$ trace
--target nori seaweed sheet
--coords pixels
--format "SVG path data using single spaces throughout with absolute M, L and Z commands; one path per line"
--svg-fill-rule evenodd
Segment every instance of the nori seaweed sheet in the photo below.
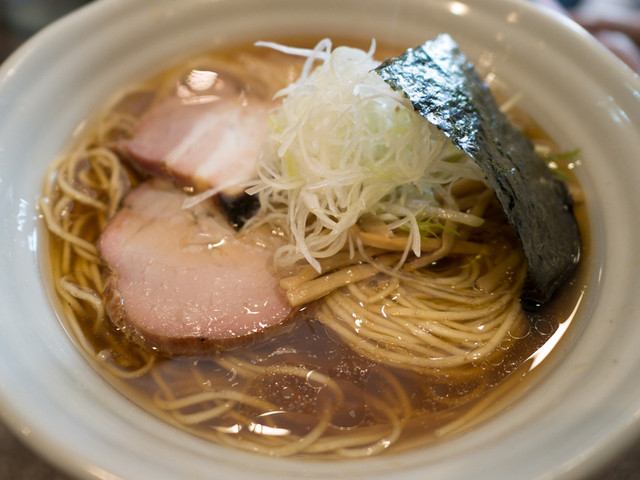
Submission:
M 221 192 L 218 196 L 218 203 L 226 215 L 230 224 L 234 229 L 239 230 L 245 223 L 249 219 L 257 212 L 260 206 L 258 195 L 249 195 L 243 191 L 240 195 L 228 195 Z
M 511 224 L 519 234 L 528 263 L 527 281 L 521 298 L 526 306 L 546 303 L 574 269 L 580 258 L 580 239 L 577 224 L 572 211 L 572 200 L 564 183 L 555 177 L 544 161 L 535 153 L 533 145 L 503 114 L 489 89 L 449 35 L 443 34 L 423 45 L 382 63 L 376 70 L 393 89 L 404 93 L 419 113 L 448 136 L 456 146 L 474 159 L 484 172 Z

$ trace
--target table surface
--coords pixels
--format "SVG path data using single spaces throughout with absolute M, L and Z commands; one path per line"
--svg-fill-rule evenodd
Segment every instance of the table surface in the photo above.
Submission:
M 37 453 L 33 451 L 13 432 L 5 425 L 0 422 L 0 480 L 10 479 L 14 480 L 71 480 L 70 476 L 45 460 Z M 592 480 L 634 480 L 640 478 L 640 440 L 623 452 L 601 472 L 594 475 Z M 17 32 L 8 27 L 0 15 L 0 62 L 4 59 L 24 41 L 28 38 L 28 34 Z

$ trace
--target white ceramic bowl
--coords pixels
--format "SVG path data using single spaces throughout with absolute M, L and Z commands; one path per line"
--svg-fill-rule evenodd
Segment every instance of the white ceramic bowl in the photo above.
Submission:
M 258 478 L 262 479 L 315 478 L 457 478 L 494 479 L 578 477 L 594 470 L 636 436 L 640 425 L 640 347 L 640 299 L 635 290 L 640 281 L 640 249 L 636 248 L 640 229 L 640 130 L 640 80 L 575 25 L 553 14 L 542 13 L 525 2 L 498 0 L 317 0 L 101 0 L 50 26 L 21 48 L 0 70 L 0 408 L 3 420 L 46 458 L 73 474 L 89 478 Z M 321 462 L 267 458 L 214 446 L 168 427 L 132 404 L 103 381 L 76 351 L 52 310 L 43 280 L 35 208 L 45 166 L 68 146 L 85 121 L 117 87 L 141 78 L 185 54 L 240 40 L 270 39 L 282 33 L 328 35 L 343 33 L 414 46 L 442 32 L 450 32 L 483 73 L 493 72 L 510 88 L 524 93 L 525 107 L 563 147 L 580 147 L 583 164 L 579 174 L 586 189 L 594 250 L 588 261 L 593 286 L 587 289 L 586 308 L 534 390 L 488 423 L 452 441 L 398 455 L 348 462 Z

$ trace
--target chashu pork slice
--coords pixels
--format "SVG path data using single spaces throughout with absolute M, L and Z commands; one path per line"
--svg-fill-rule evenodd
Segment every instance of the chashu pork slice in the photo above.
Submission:
M 187 195 L 165 181 L 154 179 L 142 184 L 127 195 L 120 211 L 109 221 L 98 242 L 99 253 L 108 266 L 107 308 L 112 321 L 134 340 L 166 354 L 193 354 L 208 351 L 216 352 L 240 344 L 284 322 L 291 315 L 291 308 L 271 270 L 272 253 L 280 241 L 270 232 L 252 232 L 251 238 L 233 230 L 213 202 L 203 202 L 187 209 L 182 208 Z
M 255 99 L 217 98 L 195 101 L 172 96 L 152 107 L 142 116 L 132 138 L 119 145 L 119 149 L 138 169 L 155 176 L 173 177 L 184 185 L 192 186 L 199 190 L 219 188 L 229 195 L 239 195 L 243 189 L 239 184 L 255 177 L 255 164 L 263 142 L 267 134 L 267 117 L 272 104 Z

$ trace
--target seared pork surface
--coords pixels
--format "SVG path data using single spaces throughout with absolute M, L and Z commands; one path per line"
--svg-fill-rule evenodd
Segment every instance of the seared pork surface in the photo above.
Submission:
M 271 255 L 281 240 L 268 231 L 252 232 L 251 238 L 235 231 L 229 224 L 226 217 L 211 200 L 188 208 L 182 208 L 187 195 L 167 182 L 155 179 L 141 185 L 128 194 L 120 211 L 109 221 L 98 242 L 99 251 L 108 268 L 108 307 L 110 319 L 132 338 L 168 354 L 189 354 L 233 347 L 284 322 L 290 316 L 291 308 L 271 271 Z
M 152 175 L 176 178 L 183 185 L 193 186 L 200 190 L 211 188 L 222 188 L 228 195 L 238 195 L 243 189 L 239 184 L 255 177 L 255 163 L 267 132 L 267 115 L 272 105 L 255 99 L 208 99 L 202 102 L 189 101 L 173 96 L 150 108 L 141 118 L 132 138 L 122 143 L 119 147 L 125 157 L 139 169 Z

